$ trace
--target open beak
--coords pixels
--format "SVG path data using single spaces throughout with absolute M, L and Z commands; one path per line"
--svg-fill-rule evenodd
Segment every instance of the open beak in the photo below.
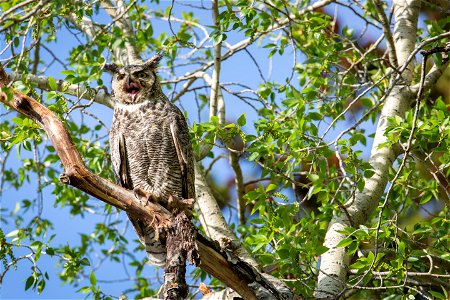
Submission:
M 137 95 L 140 90 L 140 88 L 139 84 L 135 82 L 129 77 L 128 78 L 127 83 L 125 87 L 126 92 L 129 94 L 132 99 L 133 103 L 134 102 Z

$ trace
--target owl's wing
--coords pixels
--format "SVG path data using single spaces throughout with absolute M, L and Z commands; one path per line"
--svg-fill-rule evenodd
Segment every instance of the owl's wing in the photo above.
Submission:
M 137 218 L 127 212 L 129 218 L 140 241 L 145 247 L 149 260 L 151 264 L 163 267 L 165 265 L 166 255 L 165 247 L 163 241 L 154 239 L 156 234 L 152 227 L 147 225 Z M 111 141 L 113 165 L 114 165 L 114 170 L 118 183 L 123 187 L 129 189 L 133 189 L 133 187 L 130 172 L 129 162 L 127 158 L 127 146 L 125 137 L 122 133 L 118 133 Z
M 118 183 L 123 187 L 128 189 L 132 189 L 131 177 L 130 175 L 127 158 L 127 154 L 126 143 L 125 138 L 122 133 L 119 133 L 117 137 L 112 140 L 111 147 L 115 147 L 112 150 L 112 156 L 115 176 Z
M 195 185 L 194 164 L 195 162 L 189 136 L 189 130 L 186 122 L 180 110 L 178 115 L 174 118 L 170 124 L 170 129 L 172 137 L 175 147 L 181 172 L 182 186 L 182 197 L 185 199 L 195 198 Z

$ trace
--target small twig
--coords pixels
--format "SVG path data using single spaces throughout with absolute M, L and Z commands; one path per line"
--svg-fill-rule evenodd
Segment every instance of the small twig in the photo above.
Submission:
M 240 154 L 233 152 L 229 152 L 229 158 L 230 164 L 235 173 L 235 182 L 237 194 L 237 200 L 238 218 L 241 225 L 245 225 L 246 221 L 245 210 L 246 212 L 245 198 L 244 200 L 245 190 L 243 180 L 242 170 L 239 164 L 239 160 Z
M 392 66 L 396 68 L 398 67 L 398 64 L 394 40 L 389 26 L 389 22 L 386 15 L 384 11 L 383 4 L 384 3 L 379 0 L 373 0 L 376 9 L 380 20 L 379 20 L 382 25 L 384 34 L 386 38 L 386 42 L 387 48 L 389 55 L 389 60 Z

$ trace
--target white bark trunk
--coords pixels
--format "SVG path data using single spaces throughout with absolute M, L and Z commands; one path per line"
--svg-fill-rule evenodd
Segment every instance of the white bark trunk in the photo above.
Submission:
M 387 118 L 397 116 L 403 117 L 409 106 L 411 94 L 406 86 L 401 86 L 397 83 L 385 101 L 378 124 L 369 161 L 376 173 L 370 178 L 366 179 L 364 191 L 356 194 L 355 199 L 350 199 L 346 206 L 347 211 L 338 212 L 330 223 L 325 239 L 324 245 L 330 249 L 321 256 L 320 271 L 318 275 L 318 284 L 316 292 L 316 298 L 333 298 L 340 294 L 346 287 L 346 282 L 349 260 L 344 247 L 334 247 L 346 236 L 338 232 L 349 226 L 358 227 L 369 220 L 384 192 L 387 182 L 387 176 L 389 168 L 393 163 L 396 157 L 393 149 L 379 146 L 388 141 L 384 135 L 388 124 Z M 416 40 L 418 11 L 419 11 L 419 1 L 413 0 L 397 0 L 393 2 L 395 15 L 394 37 L 395 47 L 400 68 L 414 48 Z M 412 79 L 413 63 L 409 63 L 402 75 L 403 83 L 409 85 Z
M 242 245 L 228 226 L 216 201 L 210 189 L 207 184 L 198 164 L 195 164 L 195 171 L 196 202 L 194 206 L 201 224 L 208 238 L 219 243 L 224 250 L 233 250 L 234 254 L 255 268 L 259 270 L 259 267 L 256 261 L 248 253 Z M 233 249 L 226 249 L 230 247 Z

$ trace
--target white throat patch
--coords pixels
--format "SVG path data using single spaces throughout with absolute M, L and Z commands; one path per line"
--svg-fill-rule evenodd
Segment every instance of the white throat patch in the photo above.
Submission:
M 125 104 L 118 102 L 117 101 L 115 105 L 119 108 L 125 110 L 131 113 L 136 111 L 138 110 L 147 104 L 149 103 L 145 102 L 141 102 L 136 104 Z

